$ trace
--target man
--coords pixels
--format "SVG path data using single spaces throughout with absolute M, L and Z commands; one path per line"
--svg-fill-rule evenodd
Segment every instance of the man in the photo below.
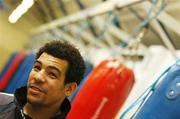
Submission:
M 13 97 L 13 98 L 4 94 L 0 94 L 0 119 L 64 119 L 69 111 L 70 109 L 70 103 L 66 97 L 70 96 L 80 82 L 84 75 L 85 65 L 82 57 L 77 49 L 71 45 L 66 42 L 63 43 L 59 41 L 52 41 L 47 43 L 42 47 L 39 50 L 36 55 L 36 60 L 32 69 L 29 75 L 28 84 L 27 82 L 27 87 L 23 87 L 19 89 L 17 89 Z

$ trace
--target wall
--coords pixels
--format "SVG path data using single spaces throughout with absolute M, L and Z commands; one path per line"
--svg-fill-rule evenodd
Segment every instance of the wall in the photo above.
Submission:
M 20 28 L 20 24 L 16 25 L 18 24 L 10 24 L 7 19 L 7 15 L 6 17 L 2 12 L 1 10 L 0 13 L 0 58 L 1 56 L 0 63 L 0 71 L 1 71 L 9 56 L 12 52 L 21 50 L 25 45 L 26 44 L 27 44 L 29 40 L 28 39 L 28 33 L 23 30 L 21 26 Z

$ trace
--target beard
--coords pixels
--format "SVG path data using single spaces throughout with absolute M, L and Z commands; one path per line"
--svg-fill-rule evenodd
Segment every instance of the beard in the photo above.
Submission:
M 34 97 L 30 95 L 27 95 L 27 103 L 31 104 L 32 106 L 39 107 L 43 106 L 43 102 L 45 102 L 43 100 L 37 97 Z

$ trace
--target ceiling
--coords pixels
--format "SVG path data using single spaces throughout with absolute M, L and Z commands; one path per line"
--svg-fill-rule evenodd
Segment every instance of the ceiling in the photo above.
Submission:
M 76 15 L 76 13 L 80 12 L 88 8 L 92 8 L 109 1 L 104 0 L 36 0 L 34 5 L 28 10 L 28 12 L 23 15 L 16 24 L 23 24 L 21 27 L 29 32 L 37 29 L 43 26 L 50 26 L 44 32 L 48 32 L 53 29 L 62 29 L 63 33 L 67 31 L 66 35 L 71 37 L 81 39 L 80 42 L 83 44 L 88 45 L 89 40 L 83 37 L 83 33 L 81 37 L 77 35 L 79 31 L 79 33 L 84 32 L 85 37 L 90 34 L 93 38 L 100 39 L 101 34 L 105 34 L 102 39 L 102 43 L 95 43 L 93 44 L 99 46 L 97 45 L 101 44 L 109 47 L 115 45 L 117 46 L 121 43 L 116 36 L 117 35 L 112 35 L 111 31 L 106 32 L 104 31 L 110 27 L 107 24 L 110 22 L 107 20 L 111 19 L 111 24 L 113 24 L 113 28 L 121 30 L 128 34 L 133 34 L 133 32 L 143 21 L 147 16 L 147 11 L 143 8 L 144 2 L 149 0 L 145 0 L 132 5 L 128 5 L 125 7 L 117 7 L 115 4 L 113 10 L 108 10 L 112 12 L 104 12 L 106 13 L 96 15 L 96 17 L 86 17 L 88 18 L 64 25 L 58 25 L 57 24 L 69 16 Z M 172 26 L 168 24 L 168 19 L 165 21 L 162 20 L 167 18 L 163 16 L 154 23 L 150 21 L 146 31 L 143 37 L 141 42 L 148 46 L 154 44 L 160 44 L 164 45 L 168 47 L 166 43 L 162 39 L 163 35 L 160 34 L 157 29 L 158 25 L 159 25 L 161 29 L 168 39 L 172 46 L 176 49 L 180 49 L 180 40 L 179 28 L 175 29 L 176 24 L 172 23 Z M 180 22 L 180 0 L 170 0 L 165 2 L 166 6 L 163 12 L 164 12 L 176 21 L 179 26 Z M 20 4 L 22 0 L 5 0 L 0 3 L 1 10 L 7 15 L 10 15 L 13 10 Z M 70 27 L 70 31 L 66 29 L 69 24 L 75 25 Z M 98 15 L 100 22 L 94 20 Z M 56 24 L 53 28 L 50 27 L 52 23 Z M 50 32 L 52 37 L 56 32 Z M 113 38 L 113 43 L 108 40 Z M 139 32 L 134 36 L 137 36 Z M 110 2 L 114 0 L 109 0 Z M 149 10 L 151 8 L 149 5 Z M 88 25 L 88 28 L 85 26 Z M 75 33 L 74 31 L 78 31 Z M 29 36 L 33 36 L 32 34 Z M 42 37 L 39 38 L 42 39 Z M 37 37 L 37 32 L 36 35 Z

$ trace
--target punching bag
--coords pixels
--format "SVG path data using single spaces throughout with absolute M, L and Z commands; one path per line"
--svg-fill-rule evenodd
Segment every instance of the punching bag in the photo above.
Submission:
M 3 76 L 7 71 L 8 69 L 11 65 L 13 61 L 17 54 L 17 52 L 15 52 L 11 54 L 7 62 L 0 73 L 0 80 L 1 80 Z
M 173 65 L 165 76 L 157 86 L 154 91 L 147 100 L 135 117 L 135 119 L 180 119 L 179 109 L 180 105 L 180 67 L 180 63 L 175 63 L 177 64 Z
M 18 68 L 24 59 L 25 57 L 26 51 L 21 51 L 23 52 L 18 53 L 13 60 L 10 67 L 9 67 L 2 77 L 2 79 L 0 81 L 0 91 L 3 91 L 5 89 L 9 82 L 11 78 L 15 73 Z
M 7 86 L 3 92 L 10 93 L 14 93 L 16 89 L 22 87 L 22 86 L 26 86 L 29 74 L 33 65 L 35 58 L 35 54 L 33 54 L 29 52 L 30 53 L 27 53 L 25 58 L 21 64 L 16 71 L 16 72 L 13 76 L 9 82 Z
M 69 113 L 68 114 L 67 119 L 114 119 L 120 108 L 123 104 L 129 93 L 134 83 L 134 75 L 132 71 L 128 68 L 115 59 L 107 59 L 109 60 L 105 60 L 102 62 L 96 67 L 93 70 L 89 75 L 86 81 L 81 89 L 75 98 L 72 103 L 72 107 Z

